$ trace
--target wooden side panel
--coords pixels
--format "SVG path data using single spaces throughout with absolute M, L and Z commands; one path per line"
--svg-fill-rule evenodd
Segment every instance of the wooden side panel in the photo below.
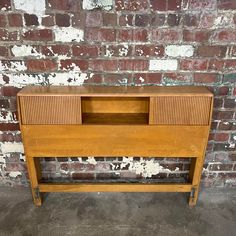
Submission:
M 150 109 L 150 124 L 169 125 L 209 125 L 210 120 L 211 102 L 212 97 L 192 96 L 194 97 L 188 96 L 181 96 L 177 97 L 171 96 L 162 96 L 160 97 L 151 98 Z
M 22 124 L 77 124 L 81 124 L 81 110 L 80 97 L 68 96 L 25 96 L 20 98 L 20 102 L 21 114 Z
M 112 125 L 29 125 L 22 125 L 22 131 L 24 135 L 24 145 L 26 153 L 31 156 L 38 157 L 55 156 L 59 157 L 70 156 L 123 156 L 166 157 L 197 157 L 201 155 L 207 141 L 208 126 L 180 126 L 132 125 L 120 125 L 118 126 Z
M 149 103 L 149 99 L 144 97 L 125 97 L 127 98 L 119 97 L 83 97 L 82 100 L 82 112 L 85 113 L 148 113 Z

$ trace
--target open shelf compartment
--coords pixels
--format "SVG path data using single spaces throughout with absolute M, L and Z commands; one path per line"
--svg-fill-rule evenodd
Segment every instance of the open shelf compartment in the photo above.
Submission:
M 149 124 L 149 97 L 82 97 L 81 100 L 82 124 L 91 124 L 114 125 L 121 125 L 128 124 L 126 125 Z

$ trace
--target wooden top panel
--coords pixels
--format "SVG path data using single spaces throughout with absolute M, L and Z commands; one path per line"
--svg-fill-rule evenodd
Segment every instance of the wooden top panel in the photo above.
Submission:
M 198 86 L 138 86 L 27 86 L 22 89 L 18 94 L 18 96 L 51 96 L 49 95 L 60 96 L 80 96 L 85 97 L 87 96 L 92 97 L 90 96 L 99 97 L 97 96 L 105 97 L 109 97 L 113 96 L 115 97 L 119 96 L 136 97 L 164 96 L 190 96 L 194 95 L 201 96 L 208 96 L 212 97 L 213 95 L 206 87 Z

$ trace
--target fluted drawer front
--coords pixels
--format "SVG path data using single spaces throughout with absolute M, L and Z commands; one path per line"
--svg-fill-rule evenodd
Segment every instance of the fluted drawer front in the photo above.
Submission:
M 23 124 L 81 124 L 81 112 L 80 97 L 76 96 L 26 96 L 20 98 L 21 118 Z
M 210 112 L 211 104 L 211 98 L 207 97 L 193 96 L 195 97 L 187 96 L 162 96 L 156 97 L 151 98 L 150 103 L 150 117 L 149 122 L 150 124 L 171 125 L 209 125 Z

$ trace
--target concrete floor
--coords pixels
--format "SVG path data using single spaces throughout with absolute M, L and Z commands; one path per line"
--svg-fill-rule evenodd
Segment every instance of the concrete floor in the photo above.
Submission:
M 26 236 L 30 235 L 37 236 L 57 235 L 102 236 L 164 236 L 179 235 L 183 236 L 187 235 L 194 236 L 200 235 L 209 236 L 236 236 L 236 189 L 226 189 L 204 190 L 200 195 L 197 207 L 192 209 L 188 207 L 186 200 L 186 194 L 180 193 L 50 193 L 47 198 L 42 207 L 36 208 L 32 203 L 30 192 L 27 188 L 23 188 L 0 187 L 0 236 L 16 236 L 21 235 Z

